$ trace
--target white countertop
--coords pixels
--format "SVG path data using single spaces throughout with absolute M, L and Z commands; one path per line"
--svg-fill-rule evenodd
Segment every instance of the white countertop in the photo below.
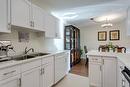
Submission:
M 122 64 L 123 63 L 128 67 L 130 68 L 130 53 L 121 53 L 107 52 L 99 52 L 95 50 L 91 51 L 90 51 L 86 54 L 89 56 L 96 56 L 107 57 L 111 57 L 119 59 L 121 62 L 122 60 Z
M 44 58 L 51 56 L 53 56 L 63 52 L 69 52 L 66 50 L 62 50 L 64 51 L 59 51 L 48 54 L 49 55 L 40 56 L 33 58 L 25 60 L 17 61 L 13 60 L 5 62 L 0 62 L 0 69 L 6 68 L 7 67 L 14 66 L 20 64 L 21 64 L 32 61 Z

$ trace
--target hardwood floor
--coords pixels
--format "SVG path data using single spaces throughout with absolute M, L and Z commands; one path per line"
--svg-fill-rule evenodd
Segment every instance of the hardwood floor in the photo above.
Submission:
M 75 74 L 82 76 L 88 77 L 88 64 L 84 64 L 86 63 L 86 60 L 82 59 L 80 63 L 72 67 L 70 73 Z

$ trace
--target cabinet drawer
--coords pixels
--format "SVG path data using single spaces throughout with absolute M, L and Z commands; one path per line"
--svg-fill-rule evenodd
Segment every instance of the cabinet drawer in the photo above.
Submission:
M 89 62 L 102 62 L 102 58 L 100 57 L 89 57 Z
M 6 79 L 10 77 L 14 76 L 20 73 L 20 65 L 16 65 L 18 66 L 13 66 L 3 69 L 0 70 L 0 80 Z
M 57 59 L 61 58 L 66 57 L 66 53 L 61 53 L 56 55 L 55 54 L 55 59 Z
M 35 60 L 30 62 L 24 63 L 22 64 L 21 68 L 22 72 L 24 72 L 31 69 L 41 66 L 41 59 L 37 60 Z
M 42 59 L 42 64 L 53 63 L 54 61 L 54 57 L 52 56 L 48 56 L 50 57 L 46 57 Z

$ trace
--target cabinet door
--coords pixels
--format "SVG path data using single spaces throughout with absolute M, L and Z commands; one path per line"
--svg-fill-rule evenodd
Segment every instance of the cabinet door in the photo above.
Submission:
M 116 77 L 117 78 L 116 74 L 117 76 L 117 71 L 116 73 L 117 69 L 116 65 L 117 67 L 116 63 L 117 65 L 116 58 L 103 58 L 103 87 L 116 87 L 117 81 Z
M 43 18 L 43 13 L 42 9 L 35 5 L 32 5 L 32 10 L 33 20 L 31 21 L 35 22 L 33 24 L 34 29 L 42 31 L 44 31 L 44 27 Z
M 130 6 L 127 11 L 128 11 L 127 16 L 127 35 L 130 36 Z
M 30 28 L 31 27 L 30 20 L 30 15 L 31 3 L 27 0 L 11 0 L 11 17 L 12 25 L 23 27 Z
M 41 77 L 40 72 L 41 68 L 39 67 L 34 69 L 33 69 L 29 71 L 27 71 L 22 74 L 22 79 L 21 77 L 22 81 L 21 84 L 22 82 L 22 87 L 40 87 L 40 75 Z
M 9 0 L 0 0 L 0 12 L 1 10 L 0 17 L 0 32 L 8 32 L 6 33 L 10 32 L 9 28 L 8 27 L 8 19 L 9 21 L 8 16 L 11 16 L 9 15 L 8 15 L 9 9 L 8 5 L 9 5 L 8 1 L 9 3 Z
M 43 84 L 44 82 L 43 87 L 51 87 L 54 83 L 54 72 L 53 63 L 51 63 L 53 64 L 49 63 L 43 66 L 44 73 L 43 76 Z
M 55 38 L 56 34 L 55 29 L 55 18 L 50 14 L 46 14 L 46 18 L 45 21 L 46 19 L 45 24 L 45 37 L 51 38 Z
M 3 80 L 0 81 L 0 87 L 20 87 L 21 86 L 20 79 L 20 75 L 16 75 L 16 76 Z
M 63 78 L 66 74 L 66 59 L 64 55 L 60 55 L 62 56 L 56 56 L 55 61 L 55 83 L 56 83 Z
M 102 69 L 101 64 L 96 63 L 92 62 L 89 62 L 89 81 L 90 87 L 102 87 Z
M 55 31 L 56 29 L 55 33 L 56 31 L 55 37 L 58 38 L 63 38 L 64 29 L 64 25 L 63 21 L 55 17 Z

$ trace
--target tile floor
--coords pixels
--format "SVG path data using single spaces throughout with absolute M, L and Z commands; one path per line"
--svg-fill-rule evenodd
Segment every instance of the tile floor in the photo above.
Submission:
M 56 85 L 53 87 L 89 87 L 88 83 L 89 84 L 88 78 L 86 77 L 81 76 L 73 74 L 70 74 L 70 72 L 67 76 Z

